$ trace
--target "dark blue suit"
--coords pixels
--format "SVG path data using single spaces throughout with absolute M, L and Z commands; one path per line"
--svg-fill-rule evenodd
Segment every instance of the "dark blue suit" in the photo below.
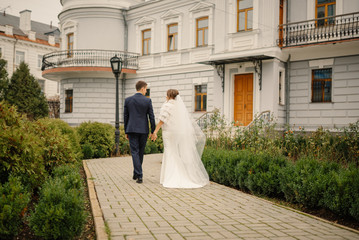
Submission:
M 124 123 L 125 133 L 128 134 L 130 145 L 131 153 L 133 161 L 134 171 L 134 176 L 141 178 L 143 177 L 142 169 L 143 157 L 146 144 L 149 132 L 148 120 L 150 121 L 151 129 L 151 133 L 153 133 L 155 129 L 155 119 L 153 111 L 152 103 L 151 99 L 146 97 L 140 93 L 136 93 L 136 94 L 132 96 L 125 99 L 124 110 Z

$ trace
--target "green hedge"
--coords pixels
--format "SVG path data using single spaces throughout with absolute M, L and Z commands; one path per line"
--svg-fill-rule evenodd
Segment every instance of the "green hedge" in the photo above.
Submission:
M 36 236 L 46 239 L 72 239 L 75 237 L 80 235 L 86 221 L 83 185 L 78 169 L 70 165 L 57 168 L 53 171 L 54 176 L 46 181 L 41 190 L 39 201 L 29 218 L 29 223 Z
M 202 160 L 207 170 L 211 180 L 226 185 L 239 188 L 245 191 L 249 191 L 257 195 L 281 198 L 293 203 L 298 203 L 308 208 L 325 208 L 343 216 L 352 216 L 359 221 L 359 170 L 354 164 L 346 168 L 337 163 L 331 162 L 318 161 L 309 157 L 305 157 L 300 159 L 294 163 L 279 155 L 274 155 L 266 153 L 253 153 L 247 150 L 234 151 L 207 147 L 203 153 Z
M 109 157 L 114 155 L 115 149 L 115 129 L 112 125 L 104 123 L 94 122 L 83 122 L 77 129 L 80 140 L 81 147 L 84 159 L 99 158 Z M 158 139 L 154 142 L 148 140 L 146 146 L 145 150 L 145 154 L 158 153 L 163 152 L 163 148 L 162 131 L 160 130 L 158 134 Z M 130 154 L 130 149 L 129 142 L 126 136 L 123 126 L 120 126 L 119 147 L 119 155 L 126 155 Z
M 30 195 L 21 183 L 20 179 L 18 177 L 10 176 L 8 182 L 4 184 L 0 184 L 0 239 L 10 239 L 17 234 L 22 223 L 22 219 L 24 215 L 27 210 L 27 206 L 30 201 Z
M 70 141 L 69 134 L 62 131 L 58 120 L 54 121 L 49 119 L 32 122 L 27 119 L 23 116 L 17 113 L 16 108 L 7 104 L 4 102 L 0 102 L 0 179 L 1 183 L 7 182 L 9 175 L 13 174 L 21 177 L 23 184 L 27 184 L 32 189 L 36 189 L 43 183 L 54 167 L 64 164 L 71 163 L 76 163 L 79 158 L 76 145 Z
M 81 147 L 85 158 L 102 158 L 111 156 L 112 151 L 113 153 L 115 142 L 115 128 L 110 124 L 101 123 L 97 122 L 83 122 L 77 127 L 77 131 L 79 135 Z M 93 155 L 90 153 L 93 152 Z

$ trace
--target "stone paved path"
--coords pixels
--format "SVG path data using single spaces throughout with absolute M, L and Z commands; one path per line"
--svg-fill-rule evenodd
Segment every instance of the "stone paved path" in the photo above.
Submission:
M 159 183 L 162 154 L 155 155 L 146 155 L 144 161 L 144 184 L 137 184 L 132 178 L 132 161 L 130 157 L 88 160 L 87 165 L 92 175 L 99 201 L 105 220 L 110 228 L 112 240 L 125 239 L 137 239 L 141 240 L 152 239 L 282 239 L 359 239 L 359 233 L 291 210 L 271 203 L 248 194 L 214 183 L 200 189 L 165 189 Z

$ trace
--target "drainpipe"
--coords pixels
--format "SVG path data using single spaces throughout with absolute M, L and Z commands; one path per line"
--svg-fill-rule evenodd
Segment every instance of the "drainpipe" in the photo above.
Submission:
M 13 50 L 13 73 L 15 72 L 16 68 L 15 64 L 16 62 L 16 45 L 18 41 L 18 40 L 15 35 L 13 35 L 15 39 Z
M 127 11 L 123 9 L 122 11 L 122 15 L 124 23 L 124 43 L 125 59 L 122 59 L 126 61 L 127 61 L 127 57 L 128 47 L 128 30 L 127 15 Z M 124 104 L 125 100 L 125 87 L 126 73 L 122 73 L 122 77 L 121 81 L 122 85 L 122 105 Z
M 291 56 L 290 53 L 286 62 L 285 69 L 285 102 L 286 120 L 286 125 L 289 125 L 290 113 L 290 95 L 289 97 L 290 92 L 290 88 L 289 84 L 290 80 L 290 72 L 289 74 L 290 68 L 290 60 Z M 289 20 L 289 11 L 290 7 L 289 6 L 290 0 L 287 0 L 286 5 L 286 24 L 288 24 Z
M 286 120 L 286 125 L 289 125 L 290 111 L 290 91 L 290 83 L 289 85 L 290 79 L 290 72 L 289 74 L 290 68 L 290 60 L 291 56 L 290 53 L 286 62 L 285 69 L 285 102 Z

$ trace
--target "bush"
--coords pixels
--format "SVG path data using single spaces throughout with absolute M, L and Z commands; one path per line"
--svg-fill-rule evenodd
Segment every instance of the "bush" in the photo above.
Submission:
M 31 130 L 33 124 L 19 114 L 18 114 L 15 107 L 9 105 L 4 102 L 0 102 L 0 177 L 1 183 L 7 182 L 10 173 L 23 177 L 23 182 L 29 184 L 33 188 L 40 186 L 47 176 L 43 160 L 43 143 L 37 133 Z
M 86 143 L 82 145 L 82 151 L 84 160 L 85 159 L 92 159 L 94 156 L 94 149 L 92 145 L 88 142 L 86 142 Z
M 84 199 L 82 187 L 79 174 L 72 171 L 69 166 L 54 169 L 54 178 L 50 178 L 43 186 L 40 193 L 40 198 L 38 203 L 29 218 L 29 223 L 31 228 L 37 236 L 47 239 L 72 239 L 76 236 L 80 235 L 84 226 L 86 219 L 86 215 L 84 209 Z
M 345 216 L 347 215 L 351 215 L 357 219 L 359 219 L 358 199 L 359 195 L 359 169 L 355 168 L 355 166 L 351 166 L 347 169 L 342 168 L 336 171 L 330 172 L 330 183 L 324 192 L 323 196 L 322 205 L 327 208 L 331 210 L 337 214 Z
M 211 147 L 206 147 L 202 157 L 204 165 L 212 181 L 234 187 L 257 194 L 271 197 L 284 198 L 289 202 L 298 203 L 307 208 L 326 208 L 338 214 L 345 216 L 351 215 L 359 221 L 359 169 L 353 164 L 348 168 L 343 167 L 339 164 L 334 162 L 321 162 L 309 157 L 305 157 L 293 162 L 280 155 L 273 155 L 266 153 L 256 153 L 245 150 L 236 151 L 223 149 L 218 149 Z
M 62 136 L 63 137 L 67 137 L 71 144 L 70 145 L 75 155 L 75 158 L 79 160 L 82 159 L 82 154 L 79 137 L 77 132 L 75 128 L 72 127 L 67 123 L 59 119 L 53 119 L 45 118 L 43 119 L 39 119 L 38 122 L 42 124 L 47 126 L 50 130 L 54 130 L 55 129 L 59 130 Z
M 92 147 L 94 152 L 93 157 L 98 158 L 109 157 L 114 149 L 115 143 L 115 129 L 112 125 L 103 123 L 95 122 L 83 122 L 77 129 L 80 138 L 80 142 L 82 149 L 84 155 L 84 145 L 89 143 Z
M 45 167 L 50 174 L 54 167 L 70 163 L 76 163 L 77 159 L 77 154 L 76 150 L 72 147 L 71 142 L 67 136 L 62 134 L 59 128 L 53 127 L 48 124 L 41 121 L 37 121 L 32 124 L 32 131 L 38 135 L 42 141 L 41 146 L 43 150 L 42 154 Z
M 272 156 L 266 153 L 261 153 L 254 157 L 255 160 L 253 165 L 250 170 L 247 181 L 248 189 L 252 192 L 256 194 L 264 195 L 269 196 L 274 196 L 278 197 L 281 193 L 280 186 L 279 181 L 280 183 L 280 170 L 286 167 L 287 163 L 286 159 L 281 156 Z
M 30 193 L 26 191 L 18 177 L 10 176 L 9 181 L 3 185 L 0 184 L 0 239 L 10 239 L 18 233 L 21 225 L 23 216 L 27 210 L 27 206 L 30 201 Z

